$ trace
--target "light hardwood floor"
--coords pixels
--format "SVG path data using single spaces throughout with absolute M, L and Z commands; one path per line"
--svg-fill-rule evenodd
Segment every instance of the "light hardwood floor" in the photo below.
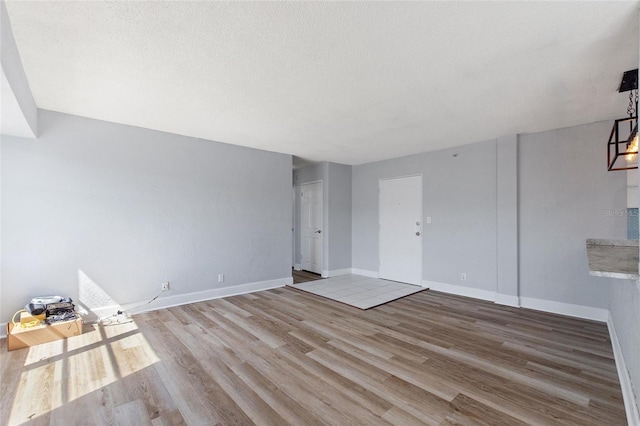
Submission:
M 418 424 L 515 425 L 523 424 L 626 425 L 623 403 L 606 325 L 427 291 L 366 311 L 291 289 L 284 288 L 188 305 L 134 316 L 134 322 L 103 327 L 89 326 L 85 335 L 20 351 L 6 352 L 6 342 L 0 343 L 1 391 L 0 419 L 7 424 L 90 425 L 96 424 L 193 425 L 269 424 L 274 425 Z

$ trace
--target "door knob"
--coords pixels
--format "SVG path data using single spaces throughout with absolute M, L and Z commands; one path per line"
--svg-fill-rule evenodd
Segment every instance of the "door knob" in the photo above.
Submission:
M 420 232 L 416 232 L 416 236 L 420 236 Z
M 322 231 L 321 230 L 318 230 L 314 232 L 320 234 Z

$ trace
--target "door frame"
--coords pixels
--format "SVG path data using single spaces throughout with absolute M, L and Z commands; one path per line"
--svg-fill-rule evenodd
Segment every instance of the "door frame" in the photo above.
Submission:
M 326 228 L 325 207 L 324 184 L 322 179 L 301 183 L 299 185 L 298 194 L 300 202 L 299 215 L 299 230 L 300 264 L 300 270 L 303 270 L 302 254 L 303 246 L 302 219 L 301 221 L 302 205 L 302 192 L 304 186 L 316 184 L 320 184 L 320 196 L 322 200 L 321 218 L 322 230 L 321 236 L 320 267 L 320 275 L 325 278 L 325 271 L 324 267 L 325 257 L 326 233 L 327 235 Z
M 416 173 L 414 174 L 402 175 L 398 176 L 388 177 L 378 179 L 378 277 L 380 277 L 381 251 L 382 249 L 381 238 L 381 231 L 380 214 L 382 202 L 381 197 L 381 182 L 394 179 L 398 179 L 414 177 L 421 177 L 420 184 L 419 202 L 420 210 L 420 237 L 419 254 L 420 252 L 419 261 L 420 278 L 418 286 L 424 287 L 423 280 L 424 282 L 424 206 L 423 202 L 424 192 L 424 177 L 422 173 Z M 409 285 L 416 285 L 414 284 L 406 283 Z
M 292 224 L 291 229 L 292 235 L 291 233 L 292 238 L 291 242 L 292 262 L 292 269 L 297 269 L 296 266 L 296 205 L 297 191 L 295 185 L 292 188 Z

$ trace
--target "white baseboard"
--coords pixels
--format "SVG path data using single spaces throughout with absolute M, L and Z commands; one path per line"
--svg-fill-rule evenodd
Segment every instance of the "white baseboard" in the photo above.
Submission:
M 620 344 L 615 329 L 615 327 L 612 316 L 608 312 L 607 324 L 610 336 L 617 370 L 621 387 L 626 414 L 627 420 L 629 426 L 635 426 L 640 425 L 640 413 L 636 403 L 631 381 L 626 365 Z
M 364 276 L 372 278 L 379 278 L 379 275 L 377 271 L 372 271 L 355 268 L 351 268 L 351 272 L 352 274 Z
M 126 311 L 133 310 L 132 314 L 137 314 L 150 311 L 197 302 L 266 290 L 283 287 L 294 282 L 292 277 L 285 278 L 256 282 L 227 287 L 157 298 L 153 303 L 145 305 L 144 301 L 140 302 L 109 306 L 93 309 L 89 316 L 100 318 L 115 314 L 119 310 Z M 6 338 L 6 327 L 7 323 L 1 323 L 0 338 Z M 139 309 L 132 309 L 136 307 L 140 307 Z
M 597 308 L 554 301 L 527 297 L 520 297 L 520 306 L 526 308 L 580 318 L 603 322 L 607 322 L 609 312 L 607 309 Z
M 296 263 L 294 266 L 294 269 L 298 271 L 301 271 L 302 269 L 301 264 Z
M 333 277 L 338 276 L 351 274 L 352 273 L 352 269 L 350 268 L 343 268 L 345 269 L 340 269 L 327 271 L 327 276 L 329 277 Z
M 328 278 L 329 276 L 329 271 L 327 270 L 321 270 L 321 277 L 324 278 Z
M 152 303 L 139 309 L 135 309 L 133 313 L 136 314 L 165 308 L 203 301 L 232 296 L 283 287 L 289 284 L 293 284 L 293 278 L 291 277 L 277 279 L 250 283 L 227 287 L 177 295 L 159 298 Z M 140 303 L 130 303 L 123 306 L 123 310 L 126 311 L 140 305 Z
M 518 296 L 501 294 L 496 292 L 495 297 L 495 303 L 503 305 L 515 307 L 519 307 L 521 306 L 520 302 L 520 298 Z
M 446 293 L 490 301 L 495 301 L 496 292 L 485 290 L 462 286 L 443 283 L 433 281 L 423 280 L 422 286 L 430 288 L 431 290 L 440 291 Z
M 425 280 L 422 285 L 436 291 L 484 300 L 491 301 L 499 304 L 532 309 L 574 317 L 598 321 L 606 323 L 609 313 L 607 309 L 597 308 L 527 297 L 522 297 L 499 294 L 493 291 L 484 290 L 480 289 Z

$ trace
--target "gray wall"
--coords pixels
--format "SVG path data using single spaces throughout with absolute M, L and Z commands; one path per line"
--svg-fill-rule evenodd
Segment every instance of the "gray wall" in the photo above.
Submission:
M 460 274 L 464 272 L 467 276 L 466 286 L 495 291 L 496 279 L 496 141 L 486 141 L 456 148 L 426 153 L 353 167 L 352 205 L 353 217 L 352 224 L 353 268 L 378 272 L 378 193 L 379 179 L 417 174 L 423 174 L 423 243 L 423 279 L 450 284 L 460 284 Z M 426 224 L 426 217 L 431 217 L 432 223 Z
M 586 238 L 626 239 L 626 217 L 607 212 L 626 212 L 626 174 L 622 172 L 607 172 L 606 167 L 606 146 L 611 126 L 611 122 L 599 122 L 591 124 L 520 136 L 519 153 L 519 237 L 520 259 L 520 296 L 529 297 L 601 308 L 608 308 L 608 286 L 617 284 L 616 280 L 610 280 L 590 276 L 588 272 L 585 242 Z
M 498 164 L 497 140 L 481 142 L 453 149 L 426 153 L 353 167 L 352 219 L 353 268 L 378 272 L 378 179 L 423 173 L 424 201 L 424 280 L 496 292 L 497 288 L 497 220 L 504 221 L 504 211 L 508 209 L 508 219 L 518 212 L 519 296 L 603 308 L 608 306 L 608 286 L 614 281 L 590 276 L 588 272 L 585 243 L 586 238 L 625 238 L 626 219 L 622 216 L 607 214 L 607 211 L 626 211 L 625 173 L 607 172 L 604 165 L 605 145 L 610 127 L 610 121 L 520 136 L 517 151 L 510 148 L 511 153 L 498 157 L 503 161 L 518 161 L 518 175 L 517 198 L 511 194 L 513 188 L 499 189 L 510 196 L 498 199 L 497 172 L 513 175 L 513 168 Z M 513 232 L 509 231 L 507 246 L 513 246 Z M 461 282 L 460 275 L 464 271 L 468 281 Z M 432 224 L 425 223 L 428 216 L 432 218 Z
M 291 156 L 240 147 L 40 110 L 40 137 L 36 141 L 2 136 L 2 284 L 1 319 L 6 322 L 9 315 L 37 295 L 60 294 L 78 297 L 79 275 L 85 274 L 118 303 L 145 301 L 158 293 L 162 281 L 172 282 L 169 296 L 262 281 L 290 277 L 291 245 Z M 218 284 L 218 273 L 225 273 L 225 282 Z
M 351 206 L 352 198 L 351 189 L 352 167 L 350 166 L 333 163 L 328 163 L 328 212 L 329 226 L 328 233 L 329 237 L 328 264 L 328 270 L 333 271 L 341 269 L 350 268 L 352 262 L 351 253 L 352 249 L 351 244 L 351 231 L 352 217 Z
M 640 283 L 636 282 L 621 280 L 617 280 L 608 286 L 609 292 L 609 308 L 628 371 L 631 378 L 632 384 L 635 394 L 636 404 L 640 408 Z
M 511 300 L 501 302 L 517 306 L 519 304 L 517 297 L 519 293 L 518 284 L 519 273 L 518 268 L 518 151 L 518 135 L 499 138 L 496 141 L 497 164 L 496 179 L 497 216 L 496 220 L 497 232 L 497 292 L 502 295 L 511 296 Z

